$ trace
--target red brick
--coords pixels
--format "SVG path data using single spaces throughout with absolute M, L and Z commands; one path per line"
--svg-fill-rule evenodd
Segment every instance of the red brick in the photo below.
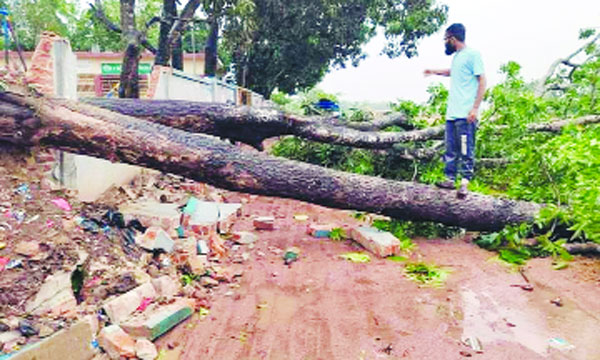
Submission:
M 274 228 L 274 218 L 272 217 L 258 217 L 253 220 L 253 224 L 256 229 L 259 230 L 273 230 Z

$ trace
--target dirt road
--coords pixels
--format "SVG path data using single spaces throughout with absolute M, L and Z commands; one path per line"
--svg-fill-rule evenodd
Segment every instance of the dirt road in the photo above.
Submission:
M 339 259 L 338 254 L 358 250 L 352 243 L 313 238 L 305 234 L 306 223 L 293 220 L 294 214 L 307 214 L 313 222 L 350 224 L 355 221 L 348 212 L 327 209 L 295 201 L 254 197 L 244 207 L 244 219 L 236 224 L 235 230 L 251 230 L 251 216 L 276 215 L 275 231 L 261 231 L 255 248 L 248 250 L 251 258 L 243 264 L 234 264 L 245 270 L 239 288 L 220 286 L 216 291 L 210 314 L 203 318 L 196 316 L 160 340 L 159 345 L 173 347 L 163 358 L 204 359 L 458 359 L 466 357 L 489 359 L 600 359 L 600 302 L 598 298 L 600 287 L 600 261 L 579 258 L 565 270 L 552 270 L 551 259 L 536 259 L 526 264 L 525 273 L 534 289 L 530 292 L 511 285 L 525 284 L 525 280 L 514 268 L 490 259 L 495 255 L 470 243 L 469 238 L 446 240 L 416 240 L 418 247 L 409 261 L 421 260 L 443 266 L 451 272 L 442 288 L 423 287 L 403 276 L 403 263 L 374 258 L 368 264 L 358 264 Z M 300 259 L 289 267 L 283 263 L 281 252 L 292 245 L 301 249 Z M 468 337 L 479 339 L 484 353 L 477 353 L 461 342 Z M 550 303 L 560 297 L 563 307 Z

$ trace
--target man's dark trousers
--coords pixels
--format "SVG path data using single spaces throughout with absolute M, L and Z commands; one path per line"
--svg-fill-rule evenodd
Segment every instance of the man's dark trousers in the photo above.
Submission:
M 445 175 L 450 179 L 455 180 L 458 172 L 464 178 L 471 180 L 473 176 L 474 166 L 475 136 L 477 125 L 477 121 L 470 123 L 465 119 L 446 120 L 445 142 L 446 146 L 446 151 L 444 156 L 445 168 Z

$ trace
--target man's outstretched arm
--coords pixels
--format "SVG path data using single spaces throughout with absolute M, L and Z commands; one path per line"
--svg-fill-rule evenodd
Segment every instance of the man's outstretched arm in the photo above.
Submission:
M 443 69 L 437 70 L 427 69 L 424 71 L 424 75 L 427 76 L 433 75 L 446 76 L 450 76 L 450 69 Z

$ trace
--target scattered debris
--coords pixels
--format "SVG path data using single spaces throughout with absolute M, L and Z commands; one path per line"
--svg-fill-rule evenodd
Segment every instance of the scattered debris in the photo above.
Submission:
M 294 215 L 294 220 L 299 221 L 307 221 L 309 218 L 309 216 L 304 214 L 298 214 Z
M 308 234 L 316 238 L 327 238 L 330 236 L 332 229 L 336 228 L 338 226 L 331 224 L 309 224 L 307 227 L 307 234 Z
M 256 230 L 274 230 L 274 221 L 275 221 L 274 217 L 258 217 L 253 220 L 253 224 Z
M 100 333 L 98 338 L 98 342 L 100 346 L 108 355 L 112 359 L 120 359 L 121 357 L 132 358 L 136 356 L 135 345 L 135 340 L 129 335 L 118 325 L 109 325 L 111 326 L 104 327 Z
M 158 356 L 158 352 L 156 347 L 151 341 L 142 338 L 136 340 L 135 349 L 136 355 L 139 359 L 144 360 L 155 360 Z
M 122 329 L 128 334 L 134 337 L 141 337 L 149 340 L 153 340 L 165 333 L 184 320 L 193 314 L 195 307 L 195 301 L 191 299 L 180 299 L 171 304 L 164 305 L 157 304 L 153 305 L 140 314 L 132 318 L 121 324 Z
M 371 258 L 368 254 L 352 252 L 353 253 L 346 253 L 338 256 L 341 258 L 355 263 L 366 263 L 370 262 Z
M 357 227 L 351 229 L 349 234 L 352 240 L 357 242 L 371 252 L 382 258 L 394 255 L 400 253 L 400 242 L 394 235 L 389 232 L 384 231 L 371 227 Z
M 468 347 L 470 348 L 477 353 L 483 353 L 483 348 L 481 342 L 477 337 L 470 336 L 463 339 L 463 344 Z
M 136 238 L 136 244 L 145 249 L 151 251 L 163 251 L 168 253 L 172 252 L 174 247 L 175 243 L 172 239 L 162 228 L 158 227 L 149 227 L 143 235 Z
M 237 244 L 246 245 L 252 244 L 256 242 L 257 241 L 257 237 L 255 234 L 250 232 L 241 231 L 239 232 L 234 232 L 232 238 L 232 240 L 236 242 Z
M 73 211 L 72 210 L 72 208 L 68 201 L 62 198 L 56 198 L 51 201 L 54 205 L 63 210 L 67 212 Z
M 29 337 L 34 336 L 39 334 L 39 329 L 32 321 L 26 320 L 20 320 L 18 329 L 22 336 Z
M 294 247 L 289 249 L 285 252 L 283 257 L 284 261 L 284 264 L 289 266 L 290 265 L 294 262 L 298 260 L 299 250 L 299 249 Z
M 550 304 L 551 303 L 557 306 L 558 307 L 562 307 L 563 305 L 562 299 L 560 297 L 556 297 L 558 298 L 555 298 L 551 300 L 550 299 Z
M 73 309 L 78 305 L 72 289 L 71 272 L 58 272 L 46 279 L 36 295 L 26 306 L 26 312 L 37 315 L 48 314 L 57 316 Z
M 534 289 L 534 287 L 530 284 L 512 284 L 509 286 L 514 287 L 518 287 L 522 289 L 522 290 L 529 291 L 533 291 Z
M 575 346 L 571 344 L 567 341 L 564 339 L 557 337 L 548 340 L 548 345 L 552 348 L 554 348 L 562 351 L 566 351 L 571 350 L 575 348 Z

